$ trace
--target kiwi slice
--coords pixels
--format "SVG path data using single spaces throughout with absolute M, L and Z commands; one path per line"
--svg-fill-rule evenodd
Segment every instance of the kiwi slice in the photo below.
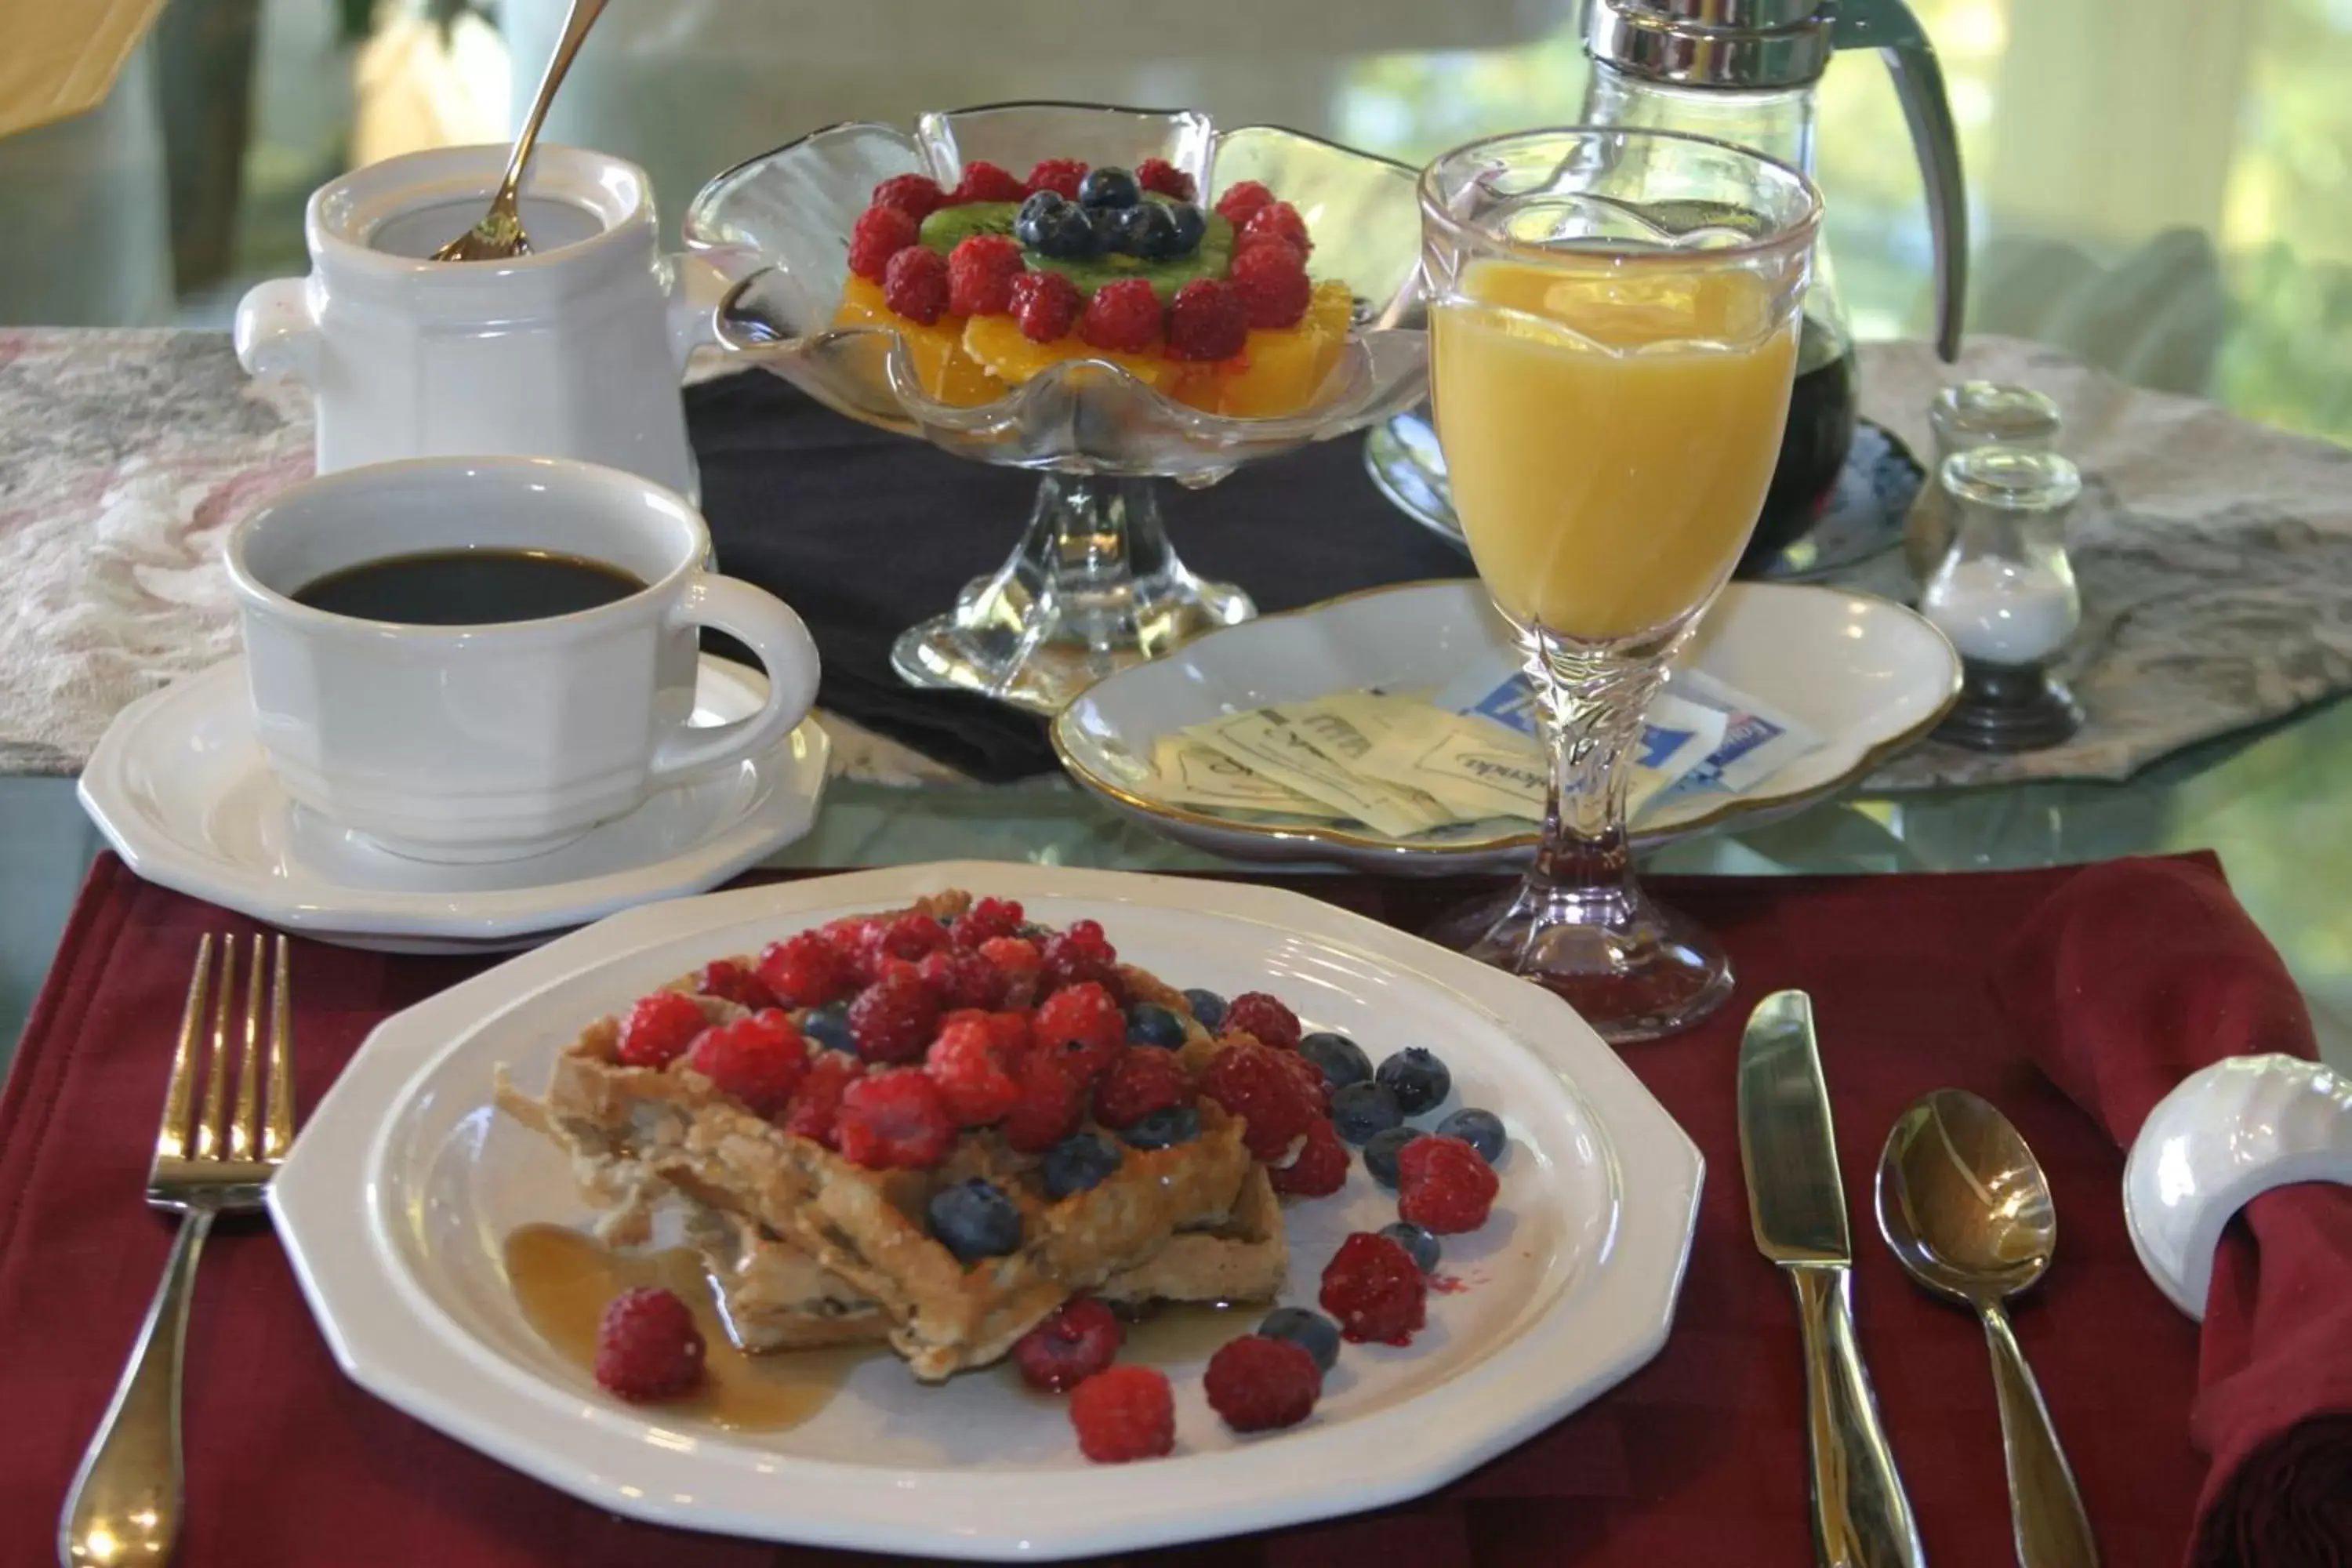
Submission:
M 1089 295 L 1108 283 L 1139 276 L 1150 283 L 1164 307 L 1181 286 L 1202 278 L 1221 279 L 1228 271 L 1235 237 L 1233 224 L 1219 214 L 1206 211 L 1203 237 L 1192 252 L 1153 261 L 1118 253 L 1073 258 L 1048 258 L 1024 247 L 1024 257 L 1030 269 L 1057 272 L 1070 279 L 1083 295 Z M 937 209 L 922 221 L 918 241 L 945 256 L 965 238 L 982 234 L 1013 236 L 1019 203 L 971 203 Z M 1158 193 L 1146 193 L 1145 199 L 1167 204 L 1171 200 Z

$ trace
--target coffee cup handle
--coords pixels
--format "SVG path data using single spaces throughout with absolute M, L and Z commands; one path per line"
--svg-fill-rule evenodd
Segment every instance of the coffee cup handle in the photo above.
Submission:
M 720 575 L 701 574 L 689 584 L 671 616 L 672 624 L 709 626 L 728 633 L 750 647 L 765 668 L 769 689 L 765 705 L 753 716 L 714 726 L 680 726 L 661 738 L 651 759 L 650 771 L 656 786 L 742 761 L 770 749 L 805 717 L 814 703 L 820 674 L 816 649 L 799 616 L 782 601 L 751 584 Z

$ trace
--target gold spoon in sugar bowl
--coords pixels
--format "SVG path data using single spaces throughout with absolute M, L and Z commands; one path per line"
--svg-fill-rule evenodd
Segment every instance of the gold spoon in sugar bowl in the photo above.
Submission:
M 2021 1135 L 1999 1110 L 1976 1094 L 1948 1088 L 1917 1100 L 1899 1118 L 1888 1138 L 1876 1177 L 1876 1205 L 1882 1236 L 1913 1279 L 1931 1291 L 1972 1308 L 1982 1322 L 1990 1345 L 2019 1562 L 2022 1568 L 2095 1568 L 2098 1560 L 2083 1504 L 2045 1405 L 2002 1309 L 2004 1299 L 2032 1287 L 2048 1268 L 2057 1237 L 2053 1205 L 2045 1176 Z
M 514 144 L 501 181 L 485 215 L 472 228 L 434 252 L 432 260 L 466 262 L 504 259 L 530 253 L 531 247 L 518 210 L 520 187 L 543 122 L 556 93 L 585 37 L 607 4 L 607 0 L 573 0 L 561 36 L 528 116 Z

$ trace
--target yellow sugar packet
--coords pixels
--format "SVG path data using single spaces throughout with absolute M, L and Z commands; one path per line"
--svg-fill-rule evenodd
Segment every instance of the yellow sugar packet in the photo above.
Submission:
M 1155 742 L 1152 777 L 1148 787 L 1156 797 L 1171 804 L 1218 809 L 1286 814 L 1328 821 L 1348 820 L 1347 813 L 1256 773 L 1235 759 L 1181 735 L 1167 735 Z
M 1450 714 L 1433 707 L 1415 705 L 1382 712 L 1385 729 L 1355 763 L 1360 773 L 1395 785 L 1420 789 L 1443 800 L 1458 814 L 1474 820 L 1507 816 L 1538 822 L 1544 818 L 1549 765 L 1540 748 L 1513 731 L 1486 721 Z
M 1299 736 L 1283 710 L 1265 708 L 1192 728 L 1183 732 L 1263 776 L 1342 810 L 1386 837 L 1400 837 L 1453 823 L 1454 815 L 1437 801 L 1370 779 L 1357 777 L 1322 755 Z
M 1436 769 L 1387 768 L 1365 763 L 1377 748 L 1387 747 L 1385 755 L 1399 756 L 1408 748 L 1396 736 L 1417 737 L 1428 723 L 1452 724 L 1461 722 L 1419 701 L 1370 692 L 1350 692 L 1289 705 L 1285 709 L 1299 736 L 1334 763 L 1360 779 L 1370 779 L 1433 799 L 1458 822 L 1475 822 L 1498 816 L 1516 815 L 1516 803 L 1499 799 L 1493 791 L 1472 784 L 1466 787 Z

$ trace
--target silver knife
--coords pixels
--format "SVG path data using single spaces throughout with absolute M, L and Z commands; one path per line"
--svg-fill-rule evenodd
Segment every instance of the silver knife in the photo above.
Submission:
M 1788 1276 L 1796 1296 L 1806 1361 L 1807 1421 L 1817 1563 L 1831 1568 L 1917 1568 L 1926 1562 L 1908 1503 L 1877 1412 L 1855 1334 L 1850 1302 L 1851 1237 L 1808 994 L 1784 990 L 1763 998 L 1747 1024 L 1738 1057 L 1738 1094 L 1742 1161 L 1757 1246 Z

